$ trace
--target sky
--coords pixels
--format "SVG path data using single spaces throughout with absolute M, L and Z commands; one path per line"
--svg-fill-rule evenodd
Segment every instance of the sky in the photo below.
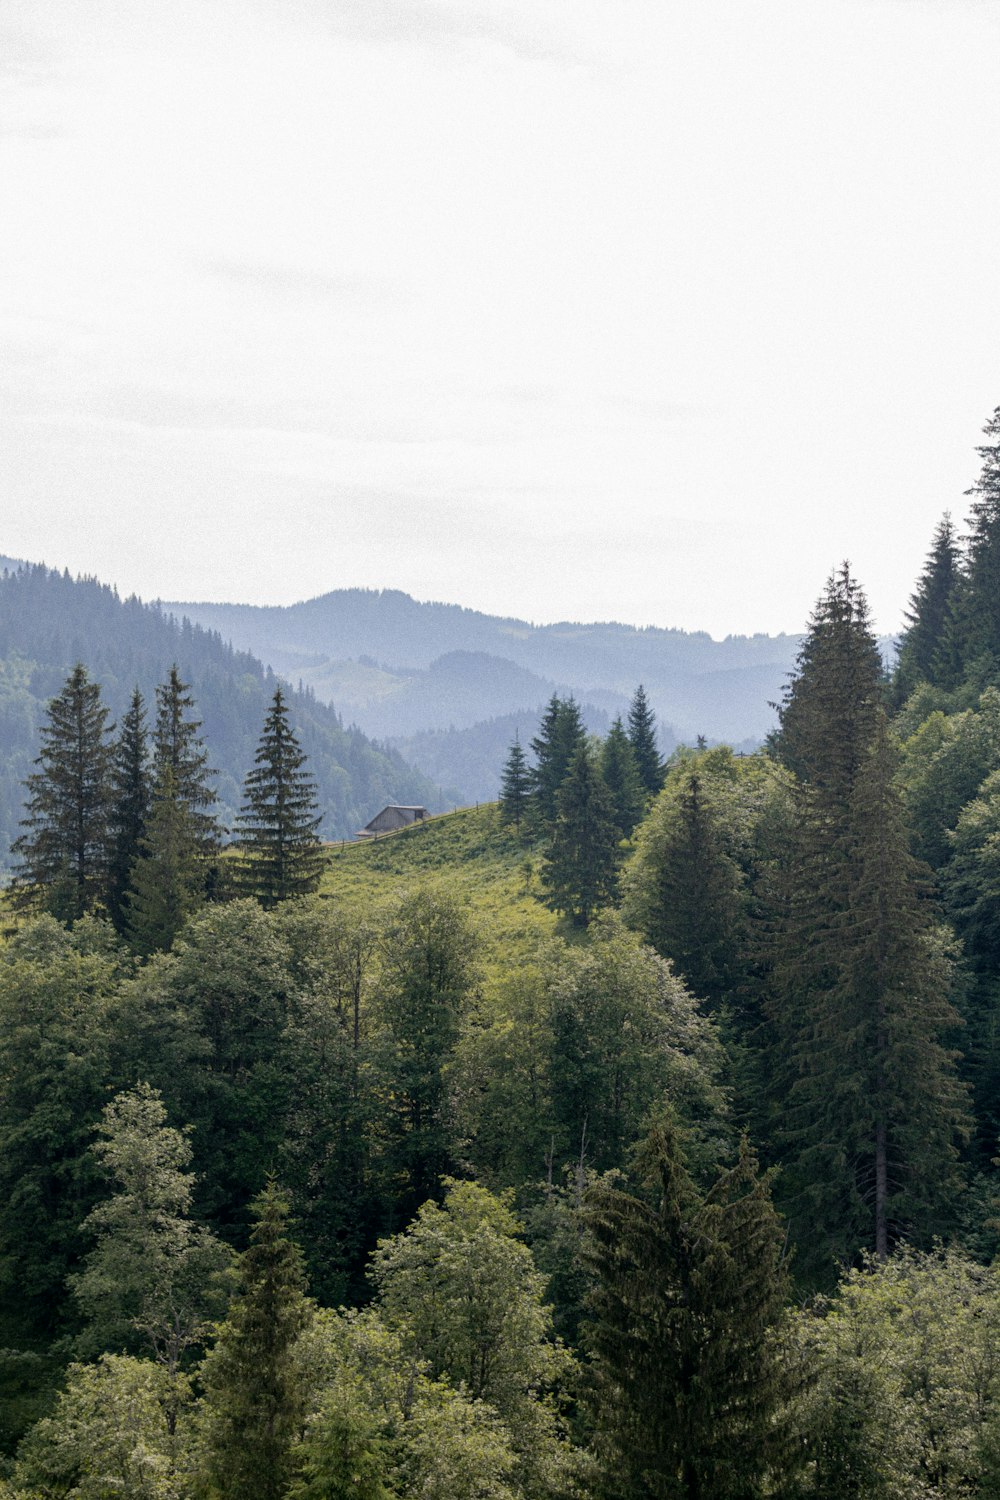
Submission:
M 896 631 L 941 513 L 965 517 L 983 424 L 1000 401 L 1000 3 L 996 0 L 233 0 L 0 0 L 0 552 L 90 574 L 147 598 L 288 603 L 342 587 L 388 588 L 535 621 L 611 619 L 726 634 L 801 630 L 832 568 L 849 558 L 882 633 Z

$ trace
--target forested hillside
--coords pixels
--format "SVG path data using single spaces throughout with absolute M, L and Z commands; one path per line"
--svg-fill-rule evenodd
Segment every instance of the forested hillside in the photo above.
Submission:
M 100 684 L 113 718 L 122 716 L 136 685 L 149 703 L 174 662 L 194 692 L 215 768 L 223 822 L 231 825 L 239 808 L 243 778 L 249 768 L 274 683 L 273 675 L 249 653 L 234 651 L 216 635 L 188 622 L 180 623 L 133 597 L 124 600 L 112 589 L 91 579 L 74 579 L 39 565 L 9 570 L 0 578 L 0 739 L 4 752 L 0 766 L 0 844 L 5 852 L 14 837 L 21 812 L 21 788 L 37 750 L 38 731 L 47 701 L 58 692 L 75 662 L 83 662 Z M 385 803 L 393 801 L 439 806 L 440 791 L 394 753 L 371 743 L 361 732 L 344 728 L 337 711 L 305 691 L 290 694 L 296 720 L 318 781 L 324 832 L 329 838 L 351 836 Z
M 258 837 L 224 853 L 170 930 L 106 919 L 101 883 L 79 883 L 72 921 L 56 919 L 65 890 L 44 864 L 9 895 L 0 967 L 0 1434 L 6 1456 L 0 1492 L 21 1500 L 134 1495 L 146 1500 L 409 1500 L 992 1500 L 1000 1491 L 1000 1031 L 1000 879 L 1000 410 L 990 422 L 966 540 L 943 521 L 913 598 L 897 670 L 888 680 L 860 581 L 841 563 L 823 584 L 766 748 L 682 747 L 661 758 L 653 709 L 640 686 L 600 739 L 588 732 L 576 700 L 554 691 L 531 738 L 510 741 L 496 803 L 421 822 L 377 841 L 328 848 L 293 893 L 264 880 L 274 847 Z M 160 808 L 178 796 L 165 748 L 169 693 L 159 694 Z M 172 826 L 162 818 L 143 846 L 169 866 Z M 282 706 L 271 708 L 271 768 Z

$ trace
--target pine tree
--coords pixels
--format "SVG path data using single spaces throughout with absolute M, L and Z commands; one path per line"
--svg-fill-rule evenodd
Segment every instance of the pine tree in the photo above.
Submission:
M 119 736 L 114 747 L 111 774 L 111 853 L 109 887 L 109 912 L 117 929 L 124 930 L 127 910 L 125 896 L 130 884 L 134 864 L 140 856 L 151 805 L 151 782 L 148 761 L 146 718 L 142 696 L 136 687 L 128 710 L 122 721 Z
M 618 834 L 611 795 L 597 768 L 593 756 L 585 740 L 576 751 L 557 795 L 557 814 L 541 873 L 542 883 L 549 888 L 551 906 L 567 915 L 575 925 L 586 926 L 597 907 L 610 901 L 614 894 L 619 853 Z
M 717 1009 L 732 989 L 738 964 L 741 930 L 744 925 L 742 872 L 726 850 L 713 801 L 696 767 L 687 772 L 674 800 L 669 794 L 673 778 L 651 817 L 651 826 L 634 873 L 630 898 L 631 912 L 648 942 L 664 957 L 668 957 L 693 993 Z
M 545 711 L 538 734 L 531 742 L 531 749 L 535 757 L 535 765 L 531 771 L 532 809 L 534 820 L 542 829 L 548 830 L 556 820 L 558 791 L 566 777 L 575 753 L 586 738 L 578 706 L 573 698 L 562 700 L 554 694 Z
M 84 666 L 77 663 L 61 691 L 48 705 L 47 721 L 41 727 L 42 750 L 34 763 L 39 769 L 27 777 L 24 831 L 13 844 L 14 870 L 11 891 L 19 907 L 46 909 L 62 921 L 71 922 L 106 901 L 108 877 L 111 753 L 108 741 L 107 708 L 102 704 L 99 684 L 91 681 Z
M 213 811 L 217 798 L 209 780 L 216 774 L 208 767 L 208 754 L 200 735 L 201 723 L 191 712 L 194 706 L 188 685 L 182 682 L 175 664 L 170 670 L 166 683 L 157 688 L 157 717 L 154 732 L 154 778 L 159 781 L 168 768 L 172 776 L 174 797 L 186 808 L 191 835 L 199 855 L 207 860 L 216 855 L 220 841 L 220 829 Z
M 289 723 L 287 708 L 280 686 L 275 691 L 255 758 L 255 767 L 246 778 L 236 842 L 244 861 L 240 873 L 242 886 L 269 908 L 288 898 L 309 894 L 317 889 L 325 862 L 317 830 L 321 821 L 313 779 L 304 769 L 306 758 Z
M 675 1125 L 664 1119 L 653 1129 L 638 1158 L 641 1180 L 634 1194 L 604 1178 L 588 1189 L 585 1200 L 591 1240 L 588 1258 L 596 1279 L 588 1338 L 596 1406 L 596 1444 L 609 1492 L 619 1500 L 753 1500 L 764 1494 L 782 1493 L 782 1452 L 777 1414 L 788 1394 L 788 1380 L 772 1333 L 781 1317 L 788 1281 L 782 1265 L 783 1230 L 770 1201 L 769 1185 L 745 1142 L 738 1161 L 703 1195 L 694 1184 L 684 1161 Z
M 984 433 L 991 441 L 977 449 L 982 462 L 980 478 L 968 493 L 974 497 L 971 509 L 971 531 L 968 539 L 965 582 L 959 601 L 957 630 L 963 666 L 979 686 L 997 681 L 1000 673 L 1000 410 L 998 406 L 985 426 Z
M 961 579 L 959 548 L 950 515 L 946 513 L 935 532 L 929 555 L 906 614 L 907 629 L 901 640 L 896 675 L 897 692 L 904 698 L 922 681 L 946 688 L 954 686 L 948 659 L 948 647 L 955 625 L 955 610 Z
M 779 757 L 811 790 L 833 819 L 843 817 L 857 773 L 873 737 L 876 711 L 882 697 L 882 662 L 870 624 L 866 597 L 845 563 L 837 573 L 831 576 L 809 622 L 809 631 L 797 658 L 796 672 L 779 707 L 779 731 L 771 742 Z
M 632 699 L 628 714 L 628 738 L 634 752 L 640 780 L 647 794 L 655 795 L 663 785 L 663 769 L 657 748 L 655 716 L 648 704 L 644 688 L 640 683 Z
M 138 859 L 133 862 L 130 886 L 126 894 L 124 924 L 131 943 L 142 954 L 169 947 L 181 926 L 206 898 L 211 888 L 220 841 L 220 829 L 212 809 L 217 798 L 209 783 L 208 754 L 198 733 L 201 723 L 192 716 L 193 701 L 175 666 L 171 668 L 167 682 L 157 688 L 157 718 L 153 737 L 152 800 Z
M 630 838 L 643 813 L 644 793 L 635 754 L 619 716 L 614 721 L 601 749 L 600 771 L 612 797 L 616 822 L 622 838 Z
M 204 862 L 198 853 L 198 835 L 188 808 L 176 795 L 173 771 L 167 766 L 159 773 L 139 857 L 133 864 L 131 882 L 124 900 L 124 929 L 129 942 L 136 952 L 143 954 L 169 950 L 178 932 L 204 902 L 205 876 Z
M 869 627 L 863 597 L 845 571 L 829 584 L 800 657 L 801 672 L 785 701 L 779 745 L 798 775 L 798 828 L 783 910 L 772 947 L 772 1088 L 786 1163 L 781 1193 L 793 1215 L 803 1254 L 817 1271 L 868 1246 L 881 1256 L 901 1234 L 928 1235 L 954 1183 L 955 1145 L 966 1127 L 964 1102 L 945 1037 L 957 1019 L 948 1001 L 950 966 L 922 896 L 928 873 L 913 860 L 894 778 L 895 756 L 881 706 L 877 648 Z
M 242 1289 L 218 1331 L 216 1345 L 201 1366 L 206 1412 L 206 1473 L 209 1494 L 217 1500 L 281 1500 L 291 1476 L 290 1448 L 305 1419 L 305 1395 L 295 1349 L 311 1318 L 300 1251 L 288 1235 L 288 1202 L 277 1188 L 270 1184 L 253 1203 L 256 1221 L 248 1248 L 238 1262 Z
M 520 836 L 522 820 L 527 813 L 531 782 L 525 755 L 516 733 L 502 772 L 499 802 L 500 822 L 505 825 L 514 824 L 516 835 Z

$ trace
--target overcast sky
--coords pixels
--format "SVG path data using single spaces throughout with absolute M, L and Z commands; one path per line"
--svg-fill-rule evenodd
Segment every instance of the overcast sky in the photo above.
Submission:
M 831 567 L 849 556 L 884 631 L 895 630 L 941 512 L 964 516 L 982 424 L 1000 400 L 1000 2 L 992 0 L 233 0 L 0 0 L 0 484 L 0 551 L 94 574 L 148 597 L 287 603 L 342 586 L 386 587 L 535 620 L 610 618 L 725 633 L 800 629 Z

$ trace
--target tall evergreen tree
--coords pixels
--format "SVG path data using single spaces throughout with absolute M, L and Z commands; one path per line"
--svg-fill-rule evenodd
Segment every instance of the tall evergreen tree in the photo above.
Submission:
M 895 779 L 895 756 L 881 706 L 878 655 L 862 594 L 845 570 L 829 583 L 800 656 L 800 673 L 783 707 L 779 745 L 799 777 L 798 831 L 786 897 L 774 944 L 772 1085 L 787 1165 L 781 1190 L 795 1221 L 803 1256 L 812 1255 L 814 1271 L 867 1247 L 882 1256 L 900 1234 L 928 1235 L 954 1183 L 955 1143 L 966 1127 L 965 1108 L 946 1034 L 957 1019 L 948 1001 L 951 969 L 922 897 L 927 872 L 912 859 Z
M 22 907 L 48 910 L 62 921 L 71 922 L 106 901 L 108 881 L 111 753 L 106 709 L 97 683 L 91 681 L 83 664 L 76 664 L 60 693 L 48 705 L 47 721 L 41 727 L 41 751 L 34 764 L 40 769 L 28 776 L 24 829 L 12 847 L 15 863 L 12 886 L 15 901 Z
M 616 822 L 622 838 L 629 838 L 642 816 L 645 797 L 635 754 L 619 715 L 614 721 L 601 747 L 600 771 L 612 797 Z
M 589 1338 L 596 1405 L 596 1445 L 605 1480 L 603 1493 L 621 1500 L 753 1500 L 765 1494 L 785 1493 L 778 1414 L 789 1385 L 773 1336 L 787 1291 L 781 1223 L 770 1202 L 769 1183 L 745 1143 L 736 1166 L 722 1173 L 706 1194 L 699 1191 L 686 1168 L 675 1127 L 665 1120 L 653 1129 L 639 1156 L 641 1180 L 634 1194 L 602 1178 L 588 1190 L 585 1201 L 592 1245 L 588 1258 L 596 1278 Z
M 611 900 L 615 890 L 618 859 L 618 833 L 611 796 L 585 740 L 576 751 L 557 795 L 557 815 L 541 873 L 542 882 L 549 888 L 552 907 L 568 915 L 574 924 L 586 926 L 597 907 Z
M 512 824 L 520 837 L 521 824 L 527 812 L 531 783 L 527 761 L 519 739 L 516 733 L 502 772 L 499 802 L 500 823 L 508 826 Z
M 158 774 L 139 858 L 133 863 L 131 881 L 124 899 L 124 930 L 130 944 L 138 952 L 144 954 L 169 950 L 178 932 L 204 901 L 205 869 L 198 852 L 197 830 L 193 826 L 189 808 L 176 796 L 174 774 L 168 765 Z
M 809 631 L 797 657 L 796 672 L 779 707 L 779 729 L 771 744 L 780 757 L 834 819 L 843 816 L 858 772 L 873 738 L 876 712 L 881 699 L 882 663 L 872 630 L 865 596 L 846 563 L 831 576 L 809 622 Z
M 955 625 L 955 612 L 961 576 L 959 547 L 950 515 L 946 513 L 935 532 L 930 552 L 905 616 L 907 628 L 900 645 L 896 682 L 898 692 L 904 697 L 922 681 L 948 688 L 954 686 L 948 659 L 948 648 Z
M 138 859 L 133 862 L 130 886 L 125 897 L 125 928 L 133 945 L 142 953 L 169 948 L 179 928 L 208 895 L 213 884 L 221 833 L 213 809 L 217 797 L 211 786 L 207 752 L 199 734 L 200 722 L 192 715 L 193 699 L 174 665 L 166 682 L 157 688 L 157 716 L 153 739 L 152 798 Z
M 246 778 L 236 843 L 244 858 L 240 873 L 242 886 L 268 908 L 291 897 L 309 894 L 317 890 L 324 862 L 317 830 L 321 821 L 313 779 L 304 768 L 307 760 L 289 723 L 287 707 L 280 686 L 275 691 L 255 757 L 255 767 Z
M 201 722 L 193 714 L 194 702 L 187 684 L 182 683 L 176 665 L 170 669 L 166 682 L 157 688 L 157 715 L 154 733 L 154 774 L 158 781 L 169 768 L 173 781 L 173 795 L 186 808 L 192 838 L 198 854 L 207 860 L 217 853 L 220 840 L 220 829 L 213 810 L 218 799 L 210 781 L 215 774 L 208 766 L 208 753 L 200 736 Z
M 649 706 L 644 688 L 640 683 L 633 696 L 628 713 L 628 737 L 634 753 L 641 783 L 648 794 L 654 795 L 661 789 L 663 782 L 663 768 L 657 748 L 655 715 Z
M 556 820 L 558 792 L 569 771 L 570 764 L 585 735 L 579 708 L 572 696 L 564 701 L 554 694 L 545 710 L 538 734 L 530 743 L 536 761 L 531 773 L 533 812 L 535 819 L 543 829 L 549 829 Z
M 971 529 L 968 541 L 965 584 L 959 604 L 958 632 L 965 669 L 980 686 L 997 681 L 1000 673 L 1000 410 L 998 406 L 985 426 L 984 433 L 990 441 L 976 449 L 983 463 L 980 477 L 968 493 L 974 497 L 971 509 Z
M 694 765 L 673 794 L 674 776 L 654 810 L 633 872 L 628 895 L 629 915 L 659 954 L 670 960 L 694 994 L 718 1009 L 732 988 L 738 964 L 741 930 L 744 925 L 742 872 L 727 851 L 710 791 Z
M 116 928 L 123 930 L 126 918 L 125 896 L 130 884 L 133 866 L 140 856 L 150 810 L 152 789 L 148 757 L 146 718 L 142 695 L 136 687 L 128 710 L 121 723 L 119 735 L 114 747 L 111 774 L 111 852 L 108 906 Z
M 288 1234 L 288 1202 L 272 1184 L 254 1202 L 256 1221 L 248 1248 L 239 1261 L 242 1289 L 218 1331 L 216 1345 L 201 1366 L 206 1412 L 206 1476 L 212 1500 L 281 1500 L 291 1477 L 290 1447 L 306 1416 L 302 1371 L 296 1357 L 296 1346 L 311 1317 L 300 1252 Z

